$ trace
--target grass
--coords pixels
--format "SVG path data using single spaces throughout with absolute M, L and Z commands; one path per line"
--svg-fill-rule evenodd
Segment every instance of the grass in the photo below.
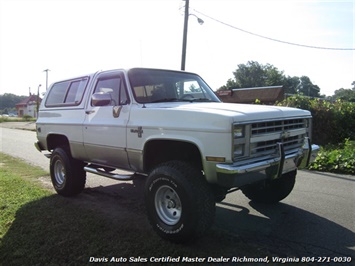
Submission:
M 25 116 L 27 117 L 4 117 L 0 116 L 0 123 L 7 122 L 25 122 L 36 121 L 36 118 Z
M 235 256 L 258 257 L 272 256 L 268 248 L 248 243 L 238 237 L 213 228 L 201 239 L 194 243 L 186 245 L 173 244 L 163 240 L 154 233 L 147 221 L 143 200 L 139 195 L 129 196 L 120 195 L 108 196 L 90 189 L 85 189 L 83 193 L 74 198 L 65 198 L 56 194 L 50 189 L 43 188 L 42 179 L 50 180 L 47 173 L 38 168 L 30 166 L 22 161 L 0 153 L 0 265 L 88 265 L 91 257 L 98 258 L 117 258 L 146 257 L 174 257 L 183 256 L 207 258 L 211 256 L 218 257 L 222 256 L 229 257 Z
M 45 196 L 48 196 L 50 193 L 30 183 L 30 181 L 26 181 L 14 174 L 11 170 L 6 167 L 9 163 L 9 159 L 2 155 L 0 174 L 1 172 L 0 181 L 1 181 L 0 186 L 0 209 L 1 213 L 0 220 L 0 237 L 3 237 L 15 220 L 15 215 L 17 210 L 21 208 L 21 206 L 35 200 L 37 200 Z M 30 178 L 30 174 L 31 175 L 35 176 L 41 172 L 37 170 L 31 172 L 28 176 L 27 167 L 21 164 L 16 167 L 16 172 L 26 178 L 26 177 Z

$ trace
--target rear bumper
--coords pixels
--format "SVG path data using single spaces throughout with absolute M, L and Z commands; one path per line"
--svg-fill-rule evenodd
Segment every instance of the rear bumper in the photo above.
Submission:
M 274 179 L 279 178 L 282 174 L 307 167 L 315 159 L 320 148 L 316 144 L 311 145 L 309 138 L 305 138 L 305 144 L 303 148 L 287 154 L 285 154 L 282 142 L 278 144 L 278 155 L 274 157 L 263 160 L 250 162 L 227 164 L 216 164 L 217 180 L 219 185 L 227 187 L 239 187 L 259 181 L 267 179 Z

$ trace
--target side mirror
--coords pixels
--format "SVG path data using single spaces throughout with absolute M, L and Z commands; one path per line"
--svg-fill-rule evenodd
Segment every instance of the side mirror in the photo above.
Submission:
M 112 98 L 111 100 L 111 95 L 107 93 L 99 92 L 98 93 L 94 93 L 91 98 L 92 105 L 95 106 L 106 106 L 111 104 Z

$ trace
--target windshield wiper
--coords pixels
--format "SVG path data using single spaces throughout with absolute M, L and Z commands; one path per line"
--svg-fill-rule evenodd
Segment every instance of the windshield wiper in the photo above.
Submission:
M 161 98 L 163 99 L 159 99 L 151 101 L 150 103 L 154 103 L 165 102 L 170 102 L 179 101 L 179 99 L 175 98 Z
M 211 102 L 211 99 L 205 98 L 191 98 L 189 99 L 183 99 L 184 101 L 193 102 Z
M 170 98 L 161 98 L 163 99 L 159 99 L 148 102 L 151 103 L 170 102 L 175 102 L 179 101 L 190 102 L 215 102 L 210 99 L 206 98 L 192 98 L 186 99 Z

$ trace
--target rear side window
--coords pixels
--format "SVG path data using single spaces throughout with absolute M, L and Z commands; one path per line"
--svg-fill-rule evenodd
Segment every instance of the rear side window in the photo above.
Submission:
M 86 87 L 89 79 L 87 76 L 82 78 L 78 79 L 59 82 L 54 84 L 51 89 L 47 98 L 46 103 L 46 107 L 66 105 L 67 106 L 75 106 L 80 104 L 82 100 L 84 93 Z

